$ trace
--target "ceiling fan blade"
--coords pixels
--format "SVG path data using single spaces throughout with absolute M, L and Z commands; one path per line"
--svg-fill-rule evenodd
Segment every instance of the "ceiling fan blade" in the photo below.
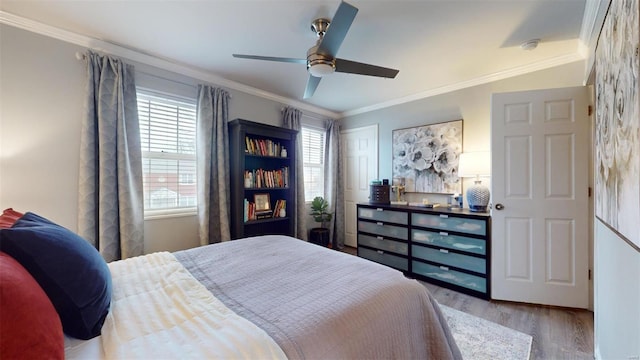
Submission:
M 335 69 L 336 72 L 351 73 L 356 74 L 373 76 L 389 78 L 394 78 L 399 72 L 399 70 L 377 66 L 343 59 L 336 58 L 335 61 L 336 68 Z
M 321 78 L 319 77 L 315 77 L 310 75 L 307 84 L 303 98 L 306 99 L 311 97 L 314 93 L 320 82 Z
M 281 62 L 295 63 L 306 64 L 308 60 L 304 59 L 276 57 L 263 56 L 253 55 L 233 54 L 233 57 L 240 58 L 248 59 L 261 60 Z
M 358 11 L 358 9 L 351 5 L 345 2 L 341 2 L 325 34 L 318 47 L 318 53 L 329 55 L 335 57 Z

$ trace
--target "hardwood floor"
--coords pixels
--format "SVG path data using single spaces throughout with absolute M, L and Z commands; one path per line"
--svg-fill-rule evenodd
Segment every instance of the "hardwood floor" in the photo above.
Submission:
M 530 360 L 565 359 L 593 359 L 594 337 L 593 313 L 587 310 L 571 309 L 500 301 L 487 301 L 421 281 L 430 291 L 439 303 L 522 332 L 531 335 L 533 340 Z M 355 255 L 356 248 L 345 247 L 342 251 Z

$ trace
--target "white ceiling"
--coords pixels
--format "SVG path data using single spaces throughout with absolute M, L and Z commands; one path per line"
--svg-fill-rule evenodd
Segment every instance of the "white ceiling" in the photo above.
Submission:
M 359 11 L 338 53 L 337 57 L 399 69 L 396 79 L 388 79 L 341 73 L 323 78 L 314 96 L 302 101 L 308 75 L 304 65 L 232 58 L 232 53 L 301 58 L 305 58 L 307 49 L 315 44 L 315 36 L 310 29 L 310 22 L 317 17 L 331 18 L 340 1 L 306 0 L 271 1 L 267 0 L 147 1 L 26 1 L 2 0 L 0 6 L 1 11 L 72 32 L 126 47 L 286 98 L 293 99 L 337 113 L 353 113 L 434 94 L 446 89 L 460 88 L 505 74 L 526 72 L 580 59 L 580 36 L 586 0 L 459 0 L 405 1 L 349 0 Z M 533 51 L 521 50 L 520 43 L 535 38 L 541 39 L 540 45 Z

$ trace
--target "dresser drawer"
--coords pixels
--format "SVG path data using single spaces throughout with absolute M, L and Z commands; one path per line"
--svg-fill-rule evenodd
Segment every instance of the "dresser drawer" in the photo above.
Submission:
M 396 241 L 382 238 L 384 237 L 375 237 L 362 234 L 358 234 L 358 246 L 362 245 L 371 247 L 385 251 L 388 251 L 403 255 L 408 255 L 408 244 L 406 243 Z
M 408 259 L 393 255 L 380 250 L 377 251 L 363 248 L 358 248 L 358 256 L 364 258 L 368 259 L 381 264 L 405 271 L 408 271 Z
M 358 231 L 362 231 L 370 233 L 387 237 L 392 237 L 403 240 L 408 240 L 408 228 L 385 224 L 381 222 L 374 223 L 370 222 L 362 221 L 358 221 Z
M 483 293 L 487 293 L 487 279 L 453 270 L 449 270 L 446 266 L 436 266 L 416 261 L 412 261 L 412 272 L 426 277 L 439 280 Z
M 420 226 L 433 228 L 443 230 L 453 231 L 484 236 L 487 235 L 486 221 L 479 219 L 475 219 L 460 217 L 455 217 L 444 214 L 433 214 L 413 213 L 411 218 L 412 226 Z
M 486 274 L 486 261 L 484 258 L 480 258 L 454 253 L 447 250 L 440 250 L 416 245 L 412 245 L 412 257 L 439 263 L 448 266 L 456 267 L 472 271 L 483 274 Z
M 408 225 L 408 213 L 390 210 L 379 208 L 371 209 L 373 208 L 358 208 L 358 217 L 360 218 L 373 220 L 377 221 L 390 222 L 403 225 Z
M 428 244 L 440 247 L 459 250 L 482 255 L 486 255 L 486 241 L 483 239 L 478 239 L 455 235 L 451 235 L 445 232 L 436 232 L 417 229 L 411 229 L 411 238 L 413 242 Z

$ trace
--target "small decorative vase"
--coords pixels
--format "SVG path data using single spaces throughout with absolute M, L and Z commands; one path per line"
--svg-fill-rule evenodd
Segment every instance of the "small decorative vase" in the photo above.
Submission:
M 279 213 L 279 217 L 283 218 L 286 217 L 286 211 L 283 207 L 282 209 L 280 209 Z
M 489 202 L 490 198 L 490 191 L 486 186 L 482 185 L 480 180 L 476 180 L 474 185 L 470 187 L 467 191 L 467 199 L 469 206 L 470 211 L 475 212 L 487 212 Z
M 284 148 L 282 148 L 281 153 L 281 157 L 287 157 L 287 150 Z

